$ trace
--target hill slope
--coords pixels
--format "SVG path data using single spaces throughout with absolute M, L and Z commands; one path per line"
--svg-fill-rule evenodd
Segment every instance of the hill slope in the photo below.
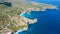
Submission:
M 11 0 L 12 5 L 13 6 L 9 7 L 3 4 L 0 4 L 0 34 L 8 34 L 8 32 L 10 32 L 18 30 L 22 30 L 22 32 L 24 28 L 28 28 L 28 21 L 30 25 L 31 24 L 32 24 L 38 21 L 36 20 L 38 19 L 33 19 L 33 20 L 26 18 L 22 16 L 19 15 L 23 13 L 23 12 L 27 13 L 33 11 L 31 10 L 36 11 L 46 11 L 44 10 L 48 8 L 49 9 L 57 9 L 57 7 L 53 5 L 49 4 L 40 3 L 34 2 L 30 2 L 32 1 L 28 2 L 25 0 L 21 1 L 23 0 Z

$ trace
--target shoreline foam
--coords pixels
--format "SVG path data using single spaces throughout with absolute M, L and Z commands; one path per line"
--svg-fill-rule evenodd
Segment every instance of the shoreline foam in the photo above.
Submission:
M 17 30 L 17 32 L 13 34 L 18 34 L 20 32 L 25 31 L 29 28 L 27 27 L 28 28 L 23 28 L 23 30 Z

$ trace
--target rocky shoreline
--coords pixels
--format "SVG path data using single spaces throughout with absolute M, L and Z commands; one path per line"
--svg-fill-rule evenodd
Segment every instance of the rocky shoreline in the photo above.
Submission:
M 28 29 L 28 23 L 31 24 L 33 24 L 37 22 L 37 19 L 35 17 L 32 21 L 32 19 L 29 19 L 25 17 L 21 16 L 22 14 L 27 13 L 29 14 L 29 12 L 34 11 L 42 11 L 42 12 L 46 10 L 47 9 L 57 9 L 57 6 L 56 6 L 49 4 L 43 4 L 35 2 L 27 2 L 27 0 L 12 0 L 14 1 L 11 0 L 12 5 L 13 6 L 9 7 L 3 4 L 0 4 L 0 34 L 7 34 L 12 33 L 10 32 L 14 31 L 18 30 L 19 31 L 15 33 L 18 34 L 16 33 L 21 32 Z M 5 28 L 7 29 L 4 29 Z M 8 33 L 8 32 L 9 32 L 10 33 Z

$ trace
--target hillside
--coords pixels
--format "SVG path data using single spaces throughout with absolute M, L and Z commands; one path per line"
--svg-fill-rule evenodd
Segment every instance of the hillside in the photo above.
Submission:
M 37 19 L 36 18 L 32 20 L 24 17 L 19 15 L 23 13 L 23 12 L 27 13 L 33 11 L 44 11 L 48 8 L 49 9 L 57 9 L 57 7 L 53 5 L 49 4 L 40 3 L 34 2 L 30 2 L 32 1 L 28 2 L 25 0 L 21 1 L 23 0 L 11 0 L 12 6 L 10 7 L 6 6 L 8 5 L 0 4 L 0 34 L 8 34 L 8 32 L 10 32 L 18 30 L 22 30 L 23 32 L 24 28 L 28 28 L 28 23 L 31 24 L 38 22 L 37 21 Z M 7 2 L 8 2 L 8 1 L 7 0 Z

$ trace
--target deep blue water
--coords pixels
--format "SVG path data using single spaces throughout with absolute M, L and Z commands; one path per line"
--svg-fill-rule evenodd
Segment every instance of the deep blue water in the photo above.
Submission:
M 30 19 L 32 19 L 37 18 L 38 20 L 39 21 L 35 24 L 28 25 L 30 26 L 27 28 L 30 28 L 26 31 L 20 32 L 17 34 L 60 34 L 60 1 L 56 0 L 57 1 L 50 1 L 48 0 L 44 1 L 40 0 L 35 1 L 38 2 L 49 4 L 52 4 L 58 6 L 58 10 L 54 10 L 48 9 L 44 12 L 36 12 L 32 11 L 31 14 L 32 15 L 24 14 L 24 16 Z

